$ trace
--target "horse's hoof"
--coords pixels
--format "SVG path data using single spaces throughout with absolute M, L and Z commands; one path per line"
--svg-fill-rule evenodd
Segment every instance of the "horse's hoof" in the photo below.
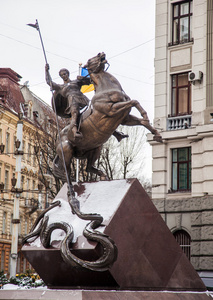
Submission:
M 119 143 L 122 139 L 127 138 L 130 136 L 127 134 L 123 134 L 125 133 L 120 132 L 120 134 L 117 138 L 117 139 Z
M 160 135 L 154 135 L 153 140 L 160 143 L 163 143 L 162 138 L 162 136 Z

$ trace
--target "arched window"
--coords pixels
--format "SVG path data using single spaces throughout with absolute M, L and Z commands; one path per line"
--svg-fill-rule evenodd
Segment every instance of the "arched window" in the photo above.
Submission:
M 185 254 L 190 261 L 190 254 L 191 250 L 190 252 L 191 244 L 191 238 L 189 234 L 184 230 L 179 230 L 175 232 L 173 233 L 175 234 L 173 234 L 176 240 Z

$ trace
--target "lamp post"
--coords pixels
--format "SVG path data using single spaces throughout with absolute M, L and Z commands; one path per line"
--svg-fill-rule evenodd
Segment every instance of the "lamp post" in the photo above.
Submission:
M 17 123 L 17 139 L 20 143 L 16 145 L 20 147 L 16 150 L 16 168 L 17 178 L 16 189 L 14 189 L 15 194 L 14 201 L 13 219 L 12 222 L 12 239 L 11 248 L 10 267 L 10 276 L 15 278 L 16 272 L 18 253 L 18 232 L 20 220 L 19 217 L 19 204 L 21 189 L 21 161 L 22 159 L 23 151 L 21 151 L 22 147 L 22 143 L 23 123 L 23 115 L 24 114 L 20 113 L 18 115 L 19 119 Z

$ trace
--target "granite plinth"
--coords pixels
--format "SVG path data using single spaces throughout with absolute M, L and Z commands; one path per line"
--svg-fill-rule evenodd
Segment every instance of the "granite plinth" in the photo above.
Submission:
M 1 290 L 0 295 L 0 299 L 8 299 L 6 300 L 14 299 L 18 300 L 22 299 L 33 300 L 59 300 L 63 299 L 64 300 L 125 300 L 174 300 L 211 300 L 212 298 L 208 293 L 194 292 L 170 292 L 166 291 L 160 292 L 134 291 L 106 291 L 72 290 L 48 290 L 35 289 L 31 290 Z
M 131 180 L 119 180 L 106 182 L 84 183 L 74 186 L 79 202 L 80 200 L 82 212 L 92 212 L 100 213 L 104 219 L 104 226 L 99 229 L 110 236 L 116 244 L 118 249 L 118 258 L 110 269 L 104 272 L 96 272 L 81 268 L 74 268 L 65 264 L 60 254 L 60 249 L 59 242 L 53 242 L 51 249 L 46 249 L 35 243 L 27 244 L 21 249 L 26 257 L 50 289 L 51 288 L 74 288 L 103 289 L 158 290 L 205 291 L 205 286 L 195 270 L 175 240 L 173 236 L 150 199 L 136 178 Z M 80 232 L 85 227 L 86 221 L 79 221 L 75 215 L 70 216 L 70 212 L 65 209 L 62 214 L 63 218 L 62 220 L 66 219 L 66 214 L 69 214 L 69 219 L 74 227 L 76 241 L 72 246 L 72 251 L 78 256 L 85 259 L 94 259 L 100 255 L 102 250 L 97 243 L 87 241 Z M 66 202 L 66 187 L 65 185 L 54 200 L 60 199 Z M 53 218 L 61 214 L 56 210 L 52 212 Z M 57 209 L 63 210 L 63 204 L 62 207 Z

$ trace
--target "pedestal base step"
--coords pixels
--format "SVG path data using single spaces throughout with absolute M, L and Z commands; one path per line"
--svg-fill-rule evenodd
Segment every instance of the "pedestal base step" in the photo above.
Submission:
M 99 291 L 87 290 L 57 290 L 37 289 L 39 290 L 34 289 L 30 290 L 1 290 L 0 299 L 14 299 L 21 300 L 19 299 L 38 300 L 45 300 L 49 299 L 54 300 L 107 300 L 157 300 L 211 300 L 212 298 L 209 293 L 201 292 L 173 292 L 163 291 L 159 292 L 145 291 L 105 291 L 97 290 Z

